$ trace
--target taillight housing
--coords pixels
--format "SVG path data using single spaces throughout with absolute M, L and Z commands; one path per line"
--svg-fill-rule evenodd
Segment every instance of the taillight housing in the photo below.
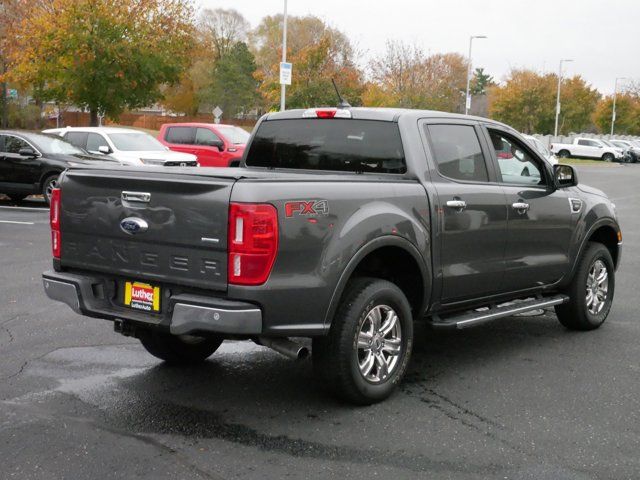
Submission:
M 229 210 L 228 249 L 228 283 L 239 285 L 261 285 L 267 281 L 276 258 L 278 246 L 278 218 L 276 208 L 270 204 L 231 203 Z
M 52 252 L 53 257 L 60 260 L 61 254 L 61 237 L 60 224 L 61 202 L 61 190 L 58 188 L 54 188 L 52 192 L 50 200 L 50 224 L 51 230 Z

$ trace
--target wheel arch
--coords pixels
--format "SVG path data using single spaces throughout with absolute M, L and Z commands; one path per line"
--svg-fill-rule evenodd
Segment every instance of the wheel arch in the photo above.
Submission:
M 611 254 L 616 270 L 619 264 L 621 255 L 618 237 L 619 227 L 613 219 L 605 218 L 599 221 L 594 223 L 587 231 L 583 237 L 578 250 L 573 260 L 570 273 L 562 283 L 567 284 L 572 281 L 578 267 L 581 258 L 590 241 L 604 244 Z
M 42 174 L 39 183 L 40 192 L 44 187 L 44 184 L 49 177 L 56 175 L 60 176 L 64 171 L 64 170 L 51 169 L 49 170 L 48 170 Z
M 394 236 L 383 236 L 375 239 L 366 244 L 357 251 L 350 260 L 342 273 L 334 290 L 324 321 L 325 328 L 329 328 L 347 285 L 350 279 L 360 275 L 372 276 L 389 280 L 399 286 L 409 301 L 415 318 L 422 314 L 428 304 L 432 286 L 430 269 L 421 253 L 412 243 L 402 237 Z M 388 264 L 380 264 L 384 259 L 392 261 Z M 418 281 L 414 281 L 417 275 Z

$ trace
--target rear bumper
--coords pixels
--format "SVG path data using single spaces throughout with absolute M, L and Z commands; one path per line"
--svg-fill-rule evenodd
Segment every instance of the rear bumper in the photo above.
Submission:
M 182 294 L 170 295 L 166 300 L 166 306 L 162 314 L 148 314 L 117 305 L 110 300 L 109 287 L 104 278 L 50 271 L 43 273 L 43 286 L 48 297 L 67 305 L 78 314 L 111 320 L 127 320 L 144 327 L 167 330 L 176 335 L 204 333 L 239 335 L 258 335 L 263 333 L 262 310 L 254 304 L 230 300 L 223 298 L 191 294 Z

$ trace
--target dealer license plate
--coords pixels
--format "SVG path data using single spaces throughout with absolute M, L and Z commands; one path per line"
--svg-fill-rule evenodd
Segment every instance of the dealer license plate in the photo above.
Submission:
M 160 287 L 140 282 L 127 281 L 125 284 L 124 299 L 124 304 L 129 307 L 138 310 L 150 312 L 160 312 Z

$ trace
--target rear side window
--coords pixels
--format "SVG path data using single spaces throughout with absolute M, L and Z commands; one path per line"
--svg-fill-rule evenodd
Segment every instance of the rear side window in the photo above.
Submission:
M 474 127 L 465 125 L 428 125 L 428 130 L 439 172 L 444 176 L 454 180 L 485 182 L 489 181 L 486 164 L 476 132 Z
M 69 132 L 64 135 L 64 139 L 77 147 L 84 149 L 86 148 L 88 133 L 84 132 Z
M 397 124 L 392 122 L 346 119 L 295 119 L 293 120 L 271 120 L 263 122 L 258 129 L 252 141 L 246 160 L 247 166 L 278 168 L 401 174 L 406 172 L 406 166 L 402 144 Z
M 195 144 L 196 136 L 196 128 L 190 127 L 169 127 L 166 134 L 165 139 L 168 143 L 177 144 L 187 144 L 191 145 Z

